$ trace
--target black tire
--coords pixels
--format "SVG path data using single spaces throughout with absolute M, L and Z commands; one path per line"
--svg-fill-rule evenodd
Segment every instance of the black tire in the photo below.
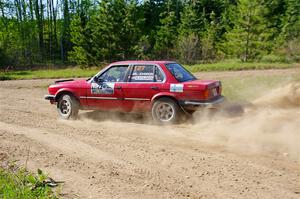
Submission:
M 76 119 L 78 115 L 79 109 L 79 105 L 78 101 L 74 98 L 74 96 L 67 94 L 63 94 L 59 99 L 57 104 L 57 108 L 59 115 L 62 119 Z
M 156 100 L 153 105 L 151 111 L 153 120 L 157 123 L 164 124 L 172 124 L 180 122 L 182 117 L 183 113 L 181 109 L 177 103 L 173 100 L 169 98 L 159 98 L 161 99 Z

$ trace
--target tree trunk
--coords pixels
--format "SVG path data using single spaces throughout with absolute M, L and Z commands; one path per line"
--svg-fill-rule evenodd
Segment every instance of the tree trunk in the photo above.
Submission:
M 35 3 L 35 11 L 36 17 L 38 28 L 39 45 L 39 49 L 40 59 L 41 62 L 43 59 L 44 43 L 43 30 L 43 16 L 42 18 L 43 13 L 43 9 L 42 0 L 40 0 L 41 5 L 40 3 L 39 5 L 39 0 L 36 0 Z
M 64 15 L 62 31 L 61 36 L 61 59 L 64 64 L 67 60 L 67 53 L 70 47 L 70 28 L 70 19 L 69 8 L 69 4 L 68 0 L 64 0 L 63 3 L 63 15 Z

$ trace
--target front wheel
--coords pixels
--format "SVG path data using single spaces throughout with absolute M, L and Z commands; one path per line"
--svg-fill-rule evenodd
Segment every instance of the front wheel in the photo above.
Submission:
M 78 101 L 72 96 L 67 94 L 63 95 L 62 95 L 58 101 L 57 105 L 57 109 L 59 114 L 62 119 L 76 119 L 77 115 L 78 115 L 79 107 Z
M 178 123 L 180 120 L 182 115 L 182 111 L 178 105 L 175 101 L 169 98 L 161 98 L 154 102 L 153 106 L 152 107 L 152 116 L 155 122 L 157 122 L 163 124 L 169 124 Z

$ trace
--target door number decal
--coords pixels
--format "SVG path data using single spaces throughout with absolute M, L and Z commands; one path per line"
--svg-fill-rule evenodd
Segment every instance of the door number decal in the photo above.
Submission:
M 93 82 L 91 85 L 91 93 L 94 94 L 114 94 L 114 84 L 116 83 L 105 82 L 99 83 L 101 84 L 95 83 Z

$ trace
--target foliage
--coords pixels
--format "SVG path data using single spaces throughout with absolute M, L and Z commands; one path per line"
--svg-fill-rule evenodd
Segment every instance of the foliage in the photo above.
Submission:
M 154 47 L 154 49 L 159 58 L 164 58 L 169 59 L 174 58 L 174 47 L 177 34 L 176 26 L 173 24 L 177 21 L 176 20 L 175 12 L 171 11 L 173 12 L 168 12 L 162 13 L 162 16 L 167 15 L 160 20 L 161 24 L 157 32 L 156 41 Z
M 183 35 L 182 34 L 179 38 L 177 49 L 180 56 L 180 60 L 188 64 L 195 64 L 198 59 L 198 57 L 200 49 L 200 41 L 199 37 L 196 33 L 192 33 L 185 36 Z
M 260 5 L 260 0 L 254 0 L 250 1 L 246 0 L 240 0 L 237 7 L 237 16 L 236 16 L 233 29 L 227 32 L 226 35 L 227 42 L 226 43 L 228 50 L 229 54 L 232 54 L 240 58 L 245 62 L 253 60 L 261 55 L 269 52 L 268 48 L 271 43 L 267 42 L 269 36 L 268 29 L 265 28 L 266 20 L 262 17 L 265 8 Z
M 39 168 L 37 174 L 30 173 L 23 169 L 19 170 L 5 170 L 2 168 L 0 168 L 0 198 L 4 198 L 25 199 L 43 198 L 44 199 L 57 198 L 53 194 L 51 188 L 47 186 L 44 182 L 47 178 L 47 177 Z
M 230 58 L 238 58 L 244 61 L 253 61 L 266 60 L 266 56 L 270 54 L 281 57 L 288 62 L 299 61 L 298 47 L 294 44 L 299 42 L 300 36 L 300 5 L 298 0 L 204 0 L 200 1 L 190 0 L 103 0 L 99 1 L 87 0 L 0 0 L 0 66 L 2 70 L 12 65 L 16 69 L 32 68 L 37 65 L 53 64 L 62 63 L 66 65 L 76 63 L 83 67 L 98 66 L 105 62 L 130 59 L 167 59 L 178 60 L 189 64 L 214 62 Z

